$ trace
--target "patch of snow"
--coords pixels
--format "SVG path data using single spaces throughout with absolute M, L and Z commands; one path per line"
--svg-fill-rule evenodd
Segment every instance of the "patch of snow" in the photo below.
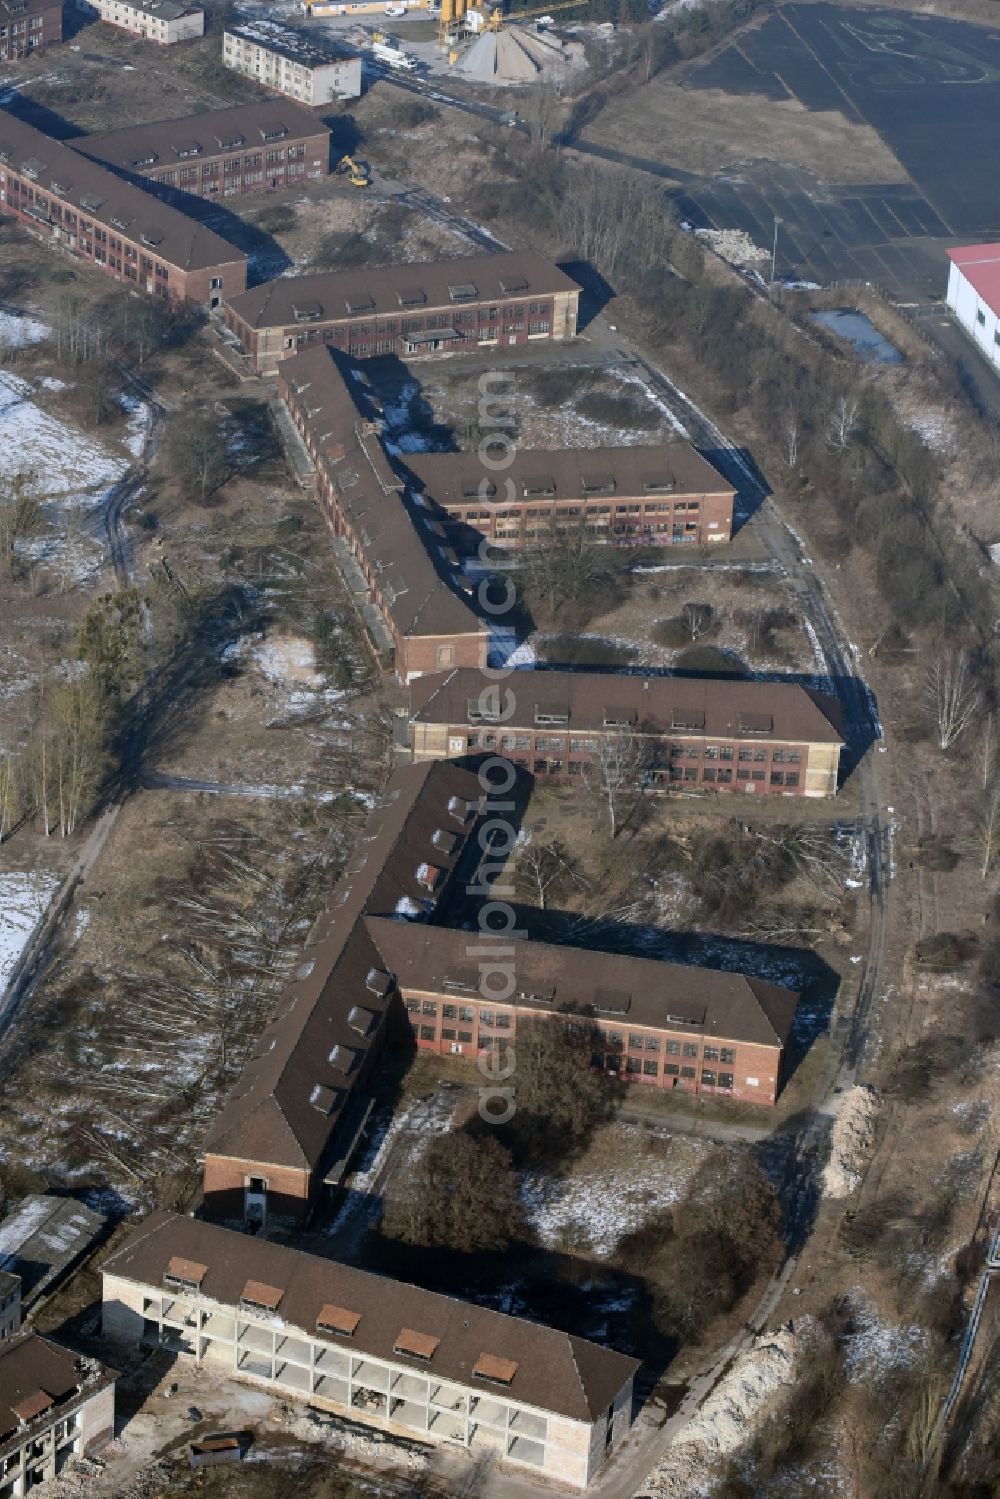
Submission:
M 38 922 L 44 914 L 60 882 L 58 875 L 42 872 L 0 872 L 0 992 L 7 983 Z
M 325 678 L 316 669 L 315 651 L 312 643 L 303 637 L 283 636 L 268 639 L 253 648 L 250 654 L 254 663 L 266 678 L 273 683 L 285 684 L 290 681 L 297 685 L 317 688 L 323 685 Z
M 651 1217 L 681 1199 L 696 1168 L 700 1153 L 691 1149 L 688 1159 L 666 1169 L 645 1170 L 635 1181 L 623 1177 L 619 1162 L 600 1171 L 580 1173 L 565 1180 L 554 1180 L 551 1176 L 523 1173 L 520 1184 L 520 1196 L 526 1218 L 546 1247 L 557 1247 L 572 1237 L 576 1248 L 582 1240 L 589 1251 L 598 1256 L 609 1256 L 624 1237 L 637 1230 Z M 621 1133 L 637 1136 L 640 1132 L 626 1129 Z
M 926 1332 L 917 1325 L 906 1326 L 889 1324 L 883 1320 L 868 1299 L 858 1290 L 854 1297 L 855 1330 L 845 1337 L 845 1368 L 848 1378 L 855 1381 L 911 1364 L 927 1341 Z
M 533 666 L 537 659 L 534 647 L 529 640 L 518 640 L 517 633 L 513 628 L 495 626 L 491 629 L 488 656 L 489 667 L 496 669 L 521 669 Z
M 152 421 L 152 409 L 148 404 L 124 392 L 119 398 L 120 405 L 128 415 L 128 419 L 123 443 L 133 457 L 138 458 L 142 456 L 148 439 Z
M 26 458 L 38 457 L 37 477 L 41 494 L 46 499 L 58 498 L 75 506 L 89 506 L 99 502 L 107 489 L 122 477 L 126 467 L 121 459 L 112 455 L 100 444 L 52 415 L 41 410 L 30 398 L 30 385 L 7 372 L 0 372 L 0 475 L 12 476 L 24 468 Z
M 689 439 L 689 431 L 676 412 L 650 384 L 639 374 L 626 366 L 616 365 L 608 368 L 619 386 L 631 385 L 640 389 L 648 403 L 656 408 L 681 438 Z M 649 433 L 640 438 L 640 443 L 649 441 Z
M 27 345 L 37 343 L 49 336 L 51 330 L 47 325 L 30 317 L 5 312 L 0 312 L 0 347 L 21 348 Z

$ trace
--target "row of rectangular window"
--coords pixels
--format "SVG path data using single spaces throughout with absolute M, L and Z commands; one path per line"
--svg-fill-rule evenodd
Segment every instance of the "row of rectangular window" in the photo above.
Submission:
M 704 1060 L 735 1064 L 735 1048 L 707 1045 L 702 1048 L 699 1043 L 667 1040 L 664 1048 L 668 1055 L 681 1055 L 687 1058 L 697 1058 L 700 1051 Z M 456 1020 L 469 1024 L 474 1023 L 475 1015 L 473 1007 L 442 1004 L 441 1011 L 442 1020 Z M 654 1036 L 628 1033 L 628 1049 L 660 1053 L 660 1039 Z M 479 1017 L 480 1028 L 511 1029 L 511 1016 L 481 1010 Z M 406 1000 L 406 1009 L 412 1015 L 437 1017 L 439 1004 L 433 1001 Z M 624 1044 L 623 1033 L 609 1032 L 604 1035 L 607 1042 L 619 1048 Z M 421 1039 L 434 1039 L 434 1027 L 421 1025 Z M 443 1039 L 455 1039 L 454 1035 L 442 1030 Z M 471 1041 L 472 1033 L 458 1037 Z

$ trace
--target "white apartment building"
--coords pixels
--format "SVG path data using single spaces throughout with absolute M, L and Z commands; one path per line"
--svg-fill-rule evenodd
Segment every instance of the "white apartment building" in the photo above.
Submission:
M 200 37 L 204 34 L 205 13 L 199 6 L 181 4 L 178 0 L 74 0 L 76 8 L 107 23 L 161 45 L 168 45 Z
M 486 1453 L 583 1490 L 630 1430 L 636 1360 L 574 1336 L 212 1224 L 163 1212 L 152 1215 L 103 1265 L 103 1334 L 133 1348 L 143 1344 L 163 1347 L 312 1406 L 421 1441 L 457 1445 L 475 1454 Z
M 115 1372 L 92 1358 L 82 1358 L 28 1329 L 0 1343 L 0 1499 L 21 1499 L 38 1485 L 55 1477 L 71 1458 L 95 1453 L 114 1437 Z
M 273 22 L 261 20 L 234 26 L 224 31 L 223 60 L 225 65 L 270 90 L 312 107 L 322 106 L 337 98 L 358 98 L 361 93 L 361 59 L 316 45 L 301 32 Z

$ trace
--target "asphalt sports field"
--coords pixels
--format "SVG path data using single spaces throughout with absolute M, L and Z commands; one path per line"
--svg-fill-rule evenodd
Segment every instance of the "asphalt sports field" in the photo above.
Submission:
M 681 215 L 698 226 L 745 229 L 760 246 L 770 247 L 778 217 L 778 275 L 824 282 L 841 279 L 873 280 L 900 297 L 921 300 L 944 295 L 943 245 L 1000 237 L 1000 7 L 996 30 L 933 17 L 819 5 L 789 5 L 689 74 L 687 86 L 797 100 L 810 110 L 837 110 L 876 129 L 911 177 L 911 184 L 830 186 L 801 170 L 763 161 L 685 186 L 674 194 Z

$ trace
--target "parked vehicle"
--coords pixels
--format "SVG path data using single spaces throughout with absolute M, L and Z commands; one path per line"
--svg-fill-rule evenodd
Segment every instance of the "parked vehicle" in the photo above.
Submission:
M 405 71 L 414 71 L 417 67 L 417 60 L 413 56 L 394 46 L 381 42 L 374 42 L 372 46 L 372 52 L 375 59 L 396 70 Z

